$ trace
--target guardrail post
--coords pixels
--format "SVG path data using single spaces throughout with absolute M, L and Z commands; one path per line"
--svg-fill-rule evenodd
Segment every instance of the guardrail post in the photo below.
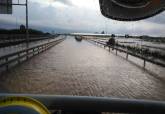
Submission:
M 143 66 L 145 69 L 146 65 L 146 60 L 144 58 L 144 66 Z
M 48 49 L 50 48 L 50 43 L 49 42 L 47 50 Z
M 48 50 L 50 47 L 50 42 L 48 45 Z
M 117 54 L 117 48 L 116 50 L 116 56 Z
M 45 50 L 47 50 L 47 43 L 45 46 Z
M 47 45 L 46 43 L 44 51 L 45 49 L 46 51 L 46 45 Z
M 49 49 L 49 44 L 47 44 L 47 49 Z
M 126 60 L 128 60 L 128 53 L 127 51 Z
M 43 51 L 45 51 L 45 45 L 43 45 Z
M 56 44 L 53 42 L 51 46 L 52 47 Z
M 38 47 L 37 49 L 38 51 L 38 55 L 39 53 L 40 47 Z
M 109 49 L 109 53 L 111 50 L 110 45 L 109 47 L 108 45 Z
M 32 52 L 33 50 L 33 57 L 35 54 L 35 48 L 33 48 Z
M 43 45 L 43 51 L 45 51 L 45 45 Z
M 49 48 L 49 44 L 47 44 L 47 50 Z
M 28 56 L 28 49 L 26 52 L 26 59 L 30 58 Z
M 127 47 L 126 56 L 126 60 L 128 60 L 128 55 L 129 57 L 128 53 L 128 49 Z
M 41 52 L 45 51 L 43 50 L 43 46 L 42 44 L 41 51 Z
M 51 42 L 49 48 L 53 47 L 52 46 L 52 43 Z
M 20 53 L 18 53 L 18 64 L 20 64 Z
M 6 65 L 6 69 L 7 71 L 9 67 L 8 64 Z M 8 62 L 8 58 L 9 57 L 5 58 L 6 63 Z
M 47 48 L 47 44 L 45 44 L 45 51 Z

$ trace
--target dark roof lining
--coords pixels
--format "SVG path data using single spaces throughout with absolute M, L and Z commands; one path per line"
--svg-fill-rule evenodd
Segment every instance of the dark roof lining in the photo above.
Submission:
M 120 21 L 136 21 L 144 19 L 155 16 L 156 15 L 160 13 L 165 10 L 165 8 L 161 7 L 163 8 L 160 8 L 154 12 L 152 14 L 140 17 L 134 18 L 129 17 L 131 18 L 128 17 L 127 19 L 125 18 L 119 18 L 109 15 L 107 14 L 109 13 L 104 12 L 102 2 L 104 0 L 99 0 L 100 4 L 100 10 L 102 14 L 102 15 L 108 18 L 109 18 Z

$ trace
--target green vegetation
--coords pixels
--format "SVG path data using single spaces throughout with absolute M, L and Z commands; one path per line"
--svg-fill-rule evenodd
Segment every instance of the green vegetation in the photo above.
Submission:
M 165 61 L 165 55 L 160 52 L 156 51 L 152 51 L 146 48 L 144 49 L 142 49 L 138 47 L 125 46 L 125 45 L 116 44 L 116 46 L 126 49 L 128 49 L 130 51 L 136 53 L 134 54 L 139 54 L 145 56 L 145 57 L 149 57 L 158 58 L 164 61 Z
M 143 41 L 154 42 L 161 43 L 165 43 L 165 38 L 163 37 L 159 37 L 145 36 L 140 36 L 140 39 L 145 40 Z
M 0 34 L 26 34 L 26 30 L 24 29 L 25 30 L 15 29 L 8 30 L 4 29 L 0 29 Z M 29 34 L 38 35 L 45 35 L 50 33 L 45 33 L 41 31 L 33 29 L 29 29 Z

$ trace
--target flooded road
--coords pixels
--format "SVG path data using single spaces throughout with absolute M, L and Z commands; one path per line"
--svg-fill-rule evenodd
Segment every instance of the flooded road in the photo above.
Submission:
M 161 80 L 161 79 L 151 75 L 145 71 L 116 55 L 108 52 L 103 49 L 89 43 L 85 41 L 80 42 L 76 42 L 72 37 L 67 37 L 69 38 L 56 46 L 45 52 L 14 68 L 6 73 L 1 74 L 0 79 L 0 88 L 3 92 L 26 93 L 48 94 L 63 95 L 69 95 L 92 96 L 104 96 L 124 98 L 146 99 L 159 100 L 165 100 L 165 81 Z

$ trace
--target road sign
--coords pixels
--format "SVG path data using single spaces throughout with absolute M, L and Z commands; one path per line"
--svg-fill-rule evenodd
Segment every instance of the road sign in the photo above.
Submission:
M 0 0 L 0 14 L 12 14 L 12 0 Z

